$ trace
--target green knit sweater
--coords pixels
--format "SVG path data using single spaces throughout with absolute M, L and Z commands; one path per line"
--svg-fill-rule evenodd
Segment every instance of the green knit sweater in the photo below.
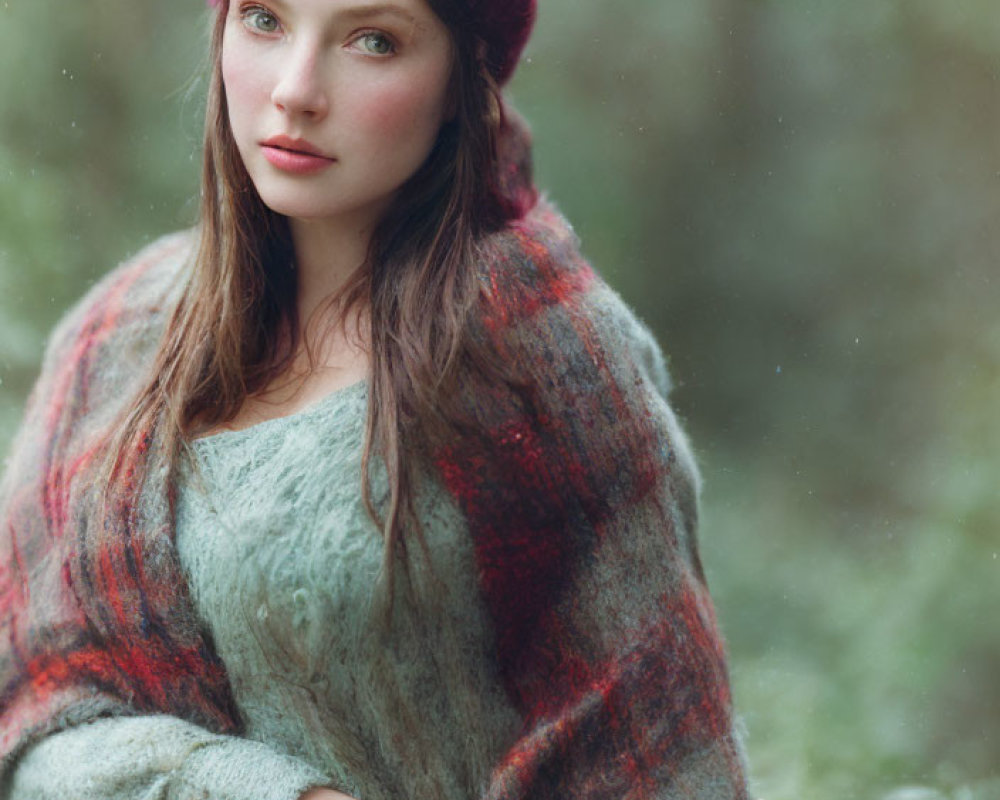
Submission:
M 430 483 L 418 497 L 437 576 L 450 588 L 432 619 L 411 602 L 399 602 L 391 639 L 375 635 L 369 619 L 374 584 L 382 562 L 382 538 L 361 504 L 359 477 L 367 394 L 364 382 L 337 391 L 304 412 L 192 442 L 185 466 L 177 506 L 177 547 L 197 606 L 225 662 L 247 727 L 247 739 L 215 735 L 179 719 L 163 716 L 103 720 L 50 736 L 25 753 L 15 771 L 9 800 L 145 800 L 194 797 L 221 800 L 293 800 L 311 786 L 328 785 L 365 800 L 407 796 L 464 799 L 479 796 L 519 721 L 496 677 L 488 671 L 489 627 L 474 580 L 474 558 L 462 518 L 447 493 Z M 425 753 L 410 727 L 433 728 L 437 745 Z M 375 470 L 374 491 L 385 490 L 384 471 Z M 400 718 L 399 708 L 413 708 L 412 718 Z M 428 577 L 416 568 L 414 585 Z

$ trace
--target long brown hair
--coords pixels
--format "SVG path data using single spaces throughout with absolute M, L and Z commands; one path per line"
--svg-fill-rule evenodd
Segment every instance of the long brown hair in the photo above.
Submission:
M 480 292 L 474 268 L 484 236 L 525 211 L 525 196 L 510 197 L 502 188 L 498 170 L 498 140 L 504 122 L 501 96 L 483 58 L 485 48 L 470 29 L 463 0 L 427 0 L 451 32 L 454 45 L 451 88 L 456 116 L 445 124 L 427 161 L 401 189 L 372 236 L 366 262 L 324 306 L 342 326 L 364 308 L 370 327 L 371 376 L 361 480 L 363 503 L 384 536 L 384 574 L 391 608 L 395 559 L 404 555 L 410 530 L 425 551 L 426 545 L 414 507 L 415 465 L 421 447 L 466 426 L 458 407 L 451 402 L 461 369 L 470 364 L 498 380 L 509 379 L 502 364 L 467 335 L 467 320 Z M 190 277 L 167 325 L 149 378 L 109 442 L 106 463 L 107 496 L 138 495 L 145 476 L 143 454 L 153 435 L 174 472 L 182 442 L 198 430 L 232 420 L 247 398 L 262 391 L 287 370 L 302 343 L 296 307 L 295 256 L 287 220 L 263 204 L 242 163 L 230 130 L 220 63 L 228 0 L 218 10 L 211 41 L 211 74 L 207 101 L 199 239 Z M 376 509 L 369 486 L 371 457 L 377 453 L 385 460 L 389 497 Z

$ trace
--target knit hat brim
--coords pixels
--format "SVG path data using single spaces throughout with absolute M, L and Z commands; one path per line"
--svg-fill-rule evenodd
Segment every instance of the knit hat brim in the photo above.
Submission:
M 488 65 L 498 84 L 502 85 L 508 81 L 514 72 L 522 52 L 529 38 L 534 25 L 537 13 L 537 0 L 480 0 L 474 9 L 480 33 L 488 44 Z

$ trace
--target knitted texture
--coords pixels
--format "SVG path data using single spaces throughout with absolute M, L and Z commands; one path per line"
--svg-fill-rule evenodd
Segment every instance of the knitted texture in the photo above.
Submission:
M 697 478 L 684 438 L 664 397 L 667 386 L 662 356 L 646 329 L 580 257 L 568 226 L 544 203 L 492 239 L 479 266 L 483 294 L 472 332 L 495 348 L 526 380 L 519 390 L 466 381 L 461 401 L 478 420 L 482 434 L 453 442 L 432 454 L 432 464 L 465 520 L 476 565 L 476 582 L 492 628 L 494 669 L 521 722 L 493 767 L 484 798 L 745 798 L 743 766 L 733 727 L 723 650 L 699 564 L 695 539 Z M 184 235 L 163 240 L 102 282 L 55 334 L 5 481 L 0 582 L 0 741 L 4 758 L 47 730 L 107 713 L 167 713 L 219 732 L 243 730 L 225 669 L 196 614 L 173 546 L 170 496 L 154 433 L 137 458 L 150 460 L 150 479 L 138 504 L 111 497 L 115 512 L 105 525 L 92 525 L 93 487 L 85 478 L 95 442 L 133 391 L 161 331 L 191 243 Z
M 536 18 L 538 0 L 469 0 L 470 12 L 477 23 L 476 27 L 488 46 L 487 63 L 499 85 L 506 83 L 514 73 L 521 53 L 529 38 Z
M 213 734 L 188 722 L 170 716 L 153 716 L 101 719 L 46 737 L 25 753 L 6 786 L 0 786 L 0 795 L 6 800 L 171 800 L 206 798 L 216 800 L 297 800 L 309 788 L 330 785 L 330 779 L 308 764 L 250 739 Z
M 731 705 L 723 651 L 697 552 L 695 537 L 697 476 L 683 435 L 666 401 L 665 366 L 652 337 L 578 253 L 575 237 L 560 217 L 542 203 L 528 219 L 515 225 L 483 272 L 486 289 L 480 334 L 528 379 L 525 391 L 470 389 L 467 401 L 488 433 L 486 441 L 462 440 L 438 455 L 438 466 L 466 515 L 476 547 L 482 588 L 496 627 L 499 668 L 509 694 L 524 719 L 524 730 L 495 772 L 490 798 L 744 797 L 742 756 L 732 738 Z
M 164 325 L 170 291 L 177 284 L 184 260 L 192 247 L 189 234 L 164 238 L 99 283 L 54 332 L 1 486 L 3 530 L 0 534 L 0 754 L 5 758 L 32 734 L 106 714 L 164 710 L 220 732 L 240 727 L 224 670 L 191 611 L 170 535 L 170 503 L 161 466 L 151 466 L 150 492 L 134 507 L 124 498 L 111 498 L 113 512 L 105 525 L 95 524 L 96 490 L 92 478 L 95 448 L 146 371 Z M 156 459 L 154 452 L 130 455 Z
M 337 789 L 365 800 L 465 800 L 483 795 L 493 767 L 519 729 L 519 719 L 497 678 L 488 613 L 479 598 L 473 549 L 461 513 L 444 488 L 423 474 L 416 502 L 438 582 L 431 588 L 423 553 L 414 549 L 409 570 L 397 570 L 397 597 L 391 629 L 376 631 L 378 580 L 383 558 L 383 536 L 363 507 L 359 477 L 368 399 L 364 382 L 338 390 L 303 412 L 192 442 L 197 469 L 181 476 L 177 505 L 176 542 L 196 608 L 212 632 L 250 736 L 303 759 L 334 777 Z M 388 491 L 384 464 L 376 458 L 372 470 L 373 497 L 380 500 Z

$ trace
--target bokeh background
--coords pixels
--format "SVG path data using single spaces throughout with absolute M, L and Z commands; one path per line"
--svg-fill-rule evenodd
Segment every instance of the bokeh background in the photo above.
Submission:
M 509 94 L 534 126 L 538 180 L 573 221 L 594 264 L 652 326 L 671 357 L 677 407 L 691 432 L 705 473 L 702 552 L 729 645 L 735 697 L 745 724 L 757 795 L 769 800 L 871 798 L 1000 799 L 1000 509 L 1000 11 L 991 0 L 541 0 L 540 24 Z M 0 449 L 7 450 L 51 324 L 97 277 L 145 242 L 195 220 L 207 13 L 201 0 L 141 3 L 130 0 L 0 0 Z

